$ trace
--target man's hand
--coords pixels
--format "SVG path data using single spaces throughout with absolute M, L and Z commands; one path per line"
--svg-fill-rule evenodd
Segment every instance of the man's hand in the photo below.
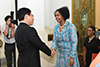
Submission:
M 74 63 L 74 58 L 71 58 L 70 56 L 70 60 L 69 63 L 71 67 Z
M 12 22 L 11 24 L 11 27 L 14 28 L 15 28 L 15 26 Z

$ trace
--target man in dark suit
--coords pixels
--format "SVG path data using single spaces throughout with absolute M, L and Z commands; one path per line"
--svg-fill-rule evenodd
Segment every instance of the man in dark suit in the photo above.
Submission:
M 16 43 L 17 41 L 17 46 L 19 54 L 18 61 L 18 67 L 41 67 L 40 60 L 39 50 L 40 50 L 49 56 L 53 57 L 51 50 L 45 45 L 46 44 L 42 42 L 37 33 L 35 29 L 35 28 L 29 26 L 33 24 L 33 19 L 34 21 L 33 14 L 32 15 L 31 10 L 27 8 L 22 8 L 20 9 L 19 9 L 17 13 L 19 15 L 17 15 L 20 22 L 20 23 L 16 31 L 15 37 Z

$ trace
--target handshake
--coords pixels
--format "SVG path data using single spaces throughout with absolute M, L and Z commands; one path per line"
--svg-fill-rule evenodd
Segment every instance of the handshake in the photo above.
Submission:
M 51 52 L 51 57 L 53 58 L 55 53 L 55 49 L 52 49 Z

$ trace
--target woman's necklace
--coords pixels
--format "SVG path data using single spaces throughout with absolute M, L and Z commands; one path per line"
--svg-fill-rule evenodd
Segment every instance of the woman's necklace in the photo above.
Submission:
M 62 29 L 63 28 L 65 24 L 62 26 L 60 24 L 60 29 Z
M 90 41 L 95 37 L 94 35 L 91 39 L 89 36 L 89 41 Z

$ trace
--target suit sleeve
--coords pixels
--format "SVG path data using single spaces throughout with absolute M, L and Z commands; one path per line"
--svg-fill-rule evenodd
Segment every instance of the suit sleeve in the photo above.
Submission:
M 42 42 L 37 33 L 35 29 L 33 27 L 29 32 L 29 41 L 37 48 L 49 56 L 51 56 L 51 51 L 46 45 L 44 42 Z

